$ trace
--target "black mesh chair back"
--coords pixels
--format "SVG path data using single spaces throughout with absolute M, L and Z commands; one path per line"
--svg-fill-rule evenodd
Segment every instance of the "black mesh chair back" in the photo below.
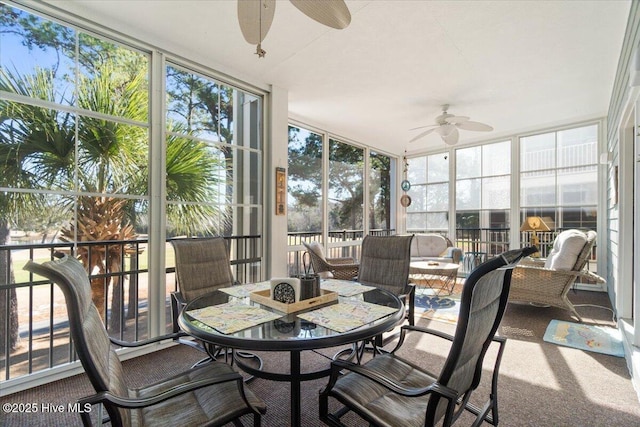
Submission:
M 234 278 L 231 270 L 229 250 L 225 241 L 221 236 L 213 238 L 207 238 L 172 240 L 175 256 L 176 277 L 180 294 L 186 303 L 198 297 L 217 289 L 234 285 Z
M 533 253 L 530 247 L 506 252 L 482 264 L 472 271 L 466 280 L 462 291 L 460 312 L 451 349 L 438 379 L 438 383 L 457 391 L 463 398 L 465 405 L 471 392 L 477 388 L 481 378 L 483 360 L 502 319 L 508 300 L 512 269 L 502 267 L 512 264 L 524 256 Z M 447 402 L 436 394 L 429 400 L 426 425 L 430 425 L 441 419 L 447 410 Z
M 402 298 L 408 299 L 409 310 L 407 315 L 410 324 L 414 324 L 414 287 L 409 282 L 409 271 L 411 259 L 410 252 L 413 235 L 403 236 L 378 236 L 366 235 L 363 241 L 359 271 L 357 281 L 363 284 L 377 287 L 388 291 Z
M 127 386 L 122 365 L 118 356 L 111 344 L 126 346 L 128 343 L 118 341 L 109 337 L 98 311 L 92 301 L 90 281 L 83 265 L 77 259 L 65 255 L 59 260 L 50 261 L 39 264 L 29 260 L 24 269 L 44 277 L 57 284 L 64 294 L 68 313 L 70 333 L 77 354 L 96 394 L 79 400 L 83 403 L 104 404 L 112 426 L 170 425 L 199 425 L 220 426 L 232 421 L 236 423 L 241 415 L 253 413 L 255 426 L 260 425 L 260 416 L 266 409 L 264 403 L 243 387 L 243 377 L 226 364 L 215 362 L 190 370 L 144 388 L 132 389 Z M 136 347 L 173 338 L 173 334 L 150 339 L 144 342 L 134 343 L 130 346 Z M 84 425 L 92 425 L 89 411 L 82 414 Z
M 403 325 L 399 343 L 392 352 L 374 357 L 362 365 L 343 360 L 333 360 L 330 380 L 326 388 L 321 392 L 319 410 L 321 420 L 332 426 L 343 426 L 340 418 L 350 410 L 355 412 L 372 426 L 394 427 L 399 426 L 451 426 L 465 409 L 477 416 L 473 425 L 479 425 L 486 421 L 494 425 L 498 425 L 497 386 L 498 372 L 506 338 L 494 337 L 507 305 L 513 264 L 521 258 L 538 250 L 533 247 L 503 253 L 477 267 L 466 280 L 462 291 L 459 315 L 454 336 L 422 326 Z M 451 342 L 449 351 L 442 369 L 436 374 L 421 367 L 419 362 L 399 355 L 408 333 L 421 333 L 420 342 L 427 338 L 447 340 Z M 481 377 L 484 357 L 492 341 L 498 343 L 489 398 L 481 409 L 468 401 L 472 392 L 478 387 Z M 344 405 L 333 413 L 329 413 L 328 397 L 333 397 Z M 415 358 L 415 348 L 410 348 L 411 358 Z
M 172 240 L 171 243 L 174 249 L 175 259 L 175 272 L 178 290 L 172 293 L 172 306 L 173 332 L 178 332 L 180 329 L 177 322 L 181 309 L 189 302 L 198 297 L 220 288 L 232 286 L 234 282 L 230 264 L 229 250 L 225 241 L 221 236 L 213 238 L 207 238 Z
M 67 307 L 71 336 L 79 359 L 96 392 L 108 391 L 119 397 L 128 397 L 128 389 L 125 381 L 121 363 L 111 344 L 99 313 L 92 301 L 91 294 L 91 288 L 88 275 L 81 263 L 74 258 L 66 257 L 61 260 L 52 261 L 40 264 L 29 261 L 24 268 L 29 271 L 47 278 L 58 284 L 64 295 Z M 130 411 L 107 406 L 106 408 L 112 420 L 118 425 L 130 425 Z

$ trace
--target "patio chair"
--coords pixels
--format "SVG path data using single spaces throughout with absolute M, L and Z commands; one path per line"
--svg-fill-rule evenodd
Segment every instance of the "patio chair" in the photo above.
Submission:
M 179 332 L 177 320 L 181 310 L 187 303 L 198 297 L 218 289 L 231 286 L 237 283 L 234 279 L 230 264 L 229 250 L 225 241 L 221 236 L 213 238 L 172 240 L 171 243 L 174 249 L 175 257 L 175 271 L 178 290 L 171 294 L 172 302 L 173 332 Z
M 358 276 L 359 265 L 355 259 L 349 257 L 329 258 L 325 256 L 323 246 L 319 243 L 314 241 L 309 243 L 302 242 L 305 247 L 307 252 L 310 256 L 314 273 L 319 275 L 322 278 L 332 278 L 344 280 L 351 280 Z
M 228 246 L 223 237 L 214 238 L 180 239 L 171 241 L 175 255 L 175 268 L 178 291 L 171 293 L 173 326 L 173 332 L 179 332 L 178 318 L 185 305 L 194 299 L 218 289 L 232 286 L 239 283 L 234 279 L 231 267 Z M 183 344 L 192 346 L 208 353 L 209 357 L 215 359 L 223 355 L 228 362 L 231 354 L 228 349 L 188 339 L 181 338 L 177 341 Z M 263 363 L 262 359 L 255 354 L 246 352 L 237 352 L 238 356 L 245 358 L 255 358 L 261 370 Z M 207 360 L 203 359 L 200 363 Z
M 562 231 L 557 235 L 554 241 L 552 250 L 545 261 L 522 263 L 514 269 L 509 298 L 509 302 L 523 302 L 541 306 L 553 306 L 569 310 L 582 323 L 581 317 L 567 296 L 569 291 L 578 277 L 583 277 L 597 281 L 605 282 L 600 276 L 585 270 L 588 261 L 597 236 L 596 232 L 592 231 L 585 232 L 574 229 Z
M 383 427 L 452 425 L 466 409 L 476 416 L 474 427 L 485 421 L 494 425 L 498 425 L 497 387 L 498 373 L 506 339 L 494 336 L 506 307 L 513 263 L 536 250 L 532 247 L 504 253 L 484 263 L 475 269 L 466 280 L 462 290 L 459 319 L 453 336 L 436 330 L 409 325 L 402 326 L 400 340 L 392 352 L 376 356 L 362 365 L 343 360 L 332 361 L 329 383 L 320 393 L 319 408 L 320 419 L 329 426 L 343 426 L 340 417 L 352 410 L 371 425 Z M 451 341 L 450 349 L 443 366 L 439 372 L 430 372 L 419 365 L 397 354 L 409 333 L 426 334 L 419 340 L 427 346 L 426 338 L 434 337 Z M 485 353 L 492 342 L 496 342 L 498 346 L 493 371 L 491 391 L 488 400 L 482 408 L 469 403 L 470 396 L 480 383 Z M 329 400 L 330 396 L 343 404 L 335 412 L 329 413 Z M 420 360 L 421 355 L 416 355 L 416 349 L 412 348 L 405 353 L 413 360 Z
M 358 273 L 357 281 L 363 285 L 372 286 L 388 291 L 397 296 L 406 306 L 405 316 L 410 325 L 414 325 L 415 301 L 415 287 L 409 280 L 410 251 L 413 235 L 395 236 L 378 236 L 366 235 L 362 244 L 361 261 Z M 380 335 L 360 343 L 354 343 L 350 348 L 341 350 L 333 356 L 334 360 L 346 356 L 346 360 L 351 360 L 355 357 L 360 360 L 364 351 L 383 352 L 383 347 L 398 336 L 398 332 L 392 334 Z M 367 301 L 367 293 L 365 292 L 362 297 Z
M 253 426 L 260 426 L 262 414 L 266 412 L 266 405 L 244 386 L 243 379 L 230 365 L 212 361 L 143 388 L 131 389 L 126 384 L 125 374 L 118 355 L 110 344 L 131 347 L 139 347 L 164 340 L 176 338 L 174 333 L 135 343 L 123 342 L 109 337 L 91 297 L 91 289 L 88 276 L 83 265 L 74 258 L 62 254 L 62 259 L 37 264 L 30 260 L 24 268 L 28 271 L 42 276 L 57 284 L 64 294 L 67 306 L 70 332 L 76 352 L 89 379 L 97 394 L 79 399 L 80 406 L 102 404 L 108 413 L 109 419 L 100 422 L 109 421 L 114 426 L 175 425 L 196 425 L 221 426 L 231 422 L 238 426 L 242 425 L 239 419 L 242 415 L 253 414 Z M 81 413 L 83 424 L 88 427 L 92 423 L 91 411 Z
M 378 236 L 368 235 L 363 239 L 359 274 L 357 280 L 362 284 L 376 287 L 390 291 L 406 303 L 407 307 L 407 318 L 410 325 L 414 325 L 414 307 L 415 287 L 409 280 L 409 270 L 411 259 L 410 252 L 413 235 L 399 236 Z

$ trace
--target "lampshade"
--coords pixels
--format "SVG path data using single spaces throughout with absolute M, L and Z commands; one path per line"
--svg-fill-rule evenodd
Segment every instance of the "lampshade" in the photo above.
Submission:
M 548 218 L 549 220 L 552 219 L 548 217 L 543 218 L 536 216 L 531 216 L 526 218 L 521 227 L 519 231 L 530 231 L 532 232 L 530 244 L 539 248 L 539 240 L 537 236 L 537 231 L 550 231 L 551 229 L 545 220 Z M 531 257 L 539 257 L 541 253 L 537 252 L 533 254 L 532 253 Z
M 526 218 L 521 227 L 519 231 L 550 231 L 551 229 L 545 220 L 550 217 L 542 218 L 538 216 L 531 216 Z

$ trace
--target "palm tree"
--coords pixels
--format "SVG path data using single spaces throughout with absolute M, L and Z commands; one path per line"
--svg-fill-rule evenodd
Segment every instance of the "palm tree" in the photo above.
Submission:
M 42 193 L 10 193 L 0 196 L 0 214 L 4 220 L 29 205 L 31 213 L 41 208 L 50 190 L 56 190 L 56 202 L 67 207 L 70 221 L 75 211 L 76 221 L 62 228 L 61 239 L 72 242 L 135 240 L 136 200 L 114 196 L 118 194 L 147 195 L 148 179 L 148 132 L 146 127 L 130 125 L 92 116 L 82 116 L 58 109 L 48 109 L 20 102 L 0 100 L 0 187 L 42 190 Z M 147 69 L 141 68 L 128 78 L 114 79 L 118 65 L 108 60 L 91 74 L 79 79 L 77 95 L 69 99 L 56 100 L 52 73 L 40 69 L 32 76 L 23 76 L 0 69 L 0 90 L 32 98 L 78 106 L 85 110 L 113 117 L 125 117 L 130 121 L 146 123 L 148 114 Z M 166 173 L 168 198 L 179 201 L 217 201 L 218 175 L 219 165 L 209 156 L 204 145 L 189 138 L 171 136 L 167 141 L 167 156 Z M 211 218 L 221 215 L 217 205 L 182 204 L 168 209 L 169 220 L 180 232 L 193 233 L 197 230 L 214 233 Z M 122 259 L 121 245 L 104 245 L 90 249 L 79 247 L 77 255 L 84 263 L 88 271 L 118 273 Z M 115 295 L 119 295 L 121 284 L 116 273 L 113 279 L 92 279 L 93 299 L 105 319 L 106 295 L 110 284 Z M 113 330 L 119 330 L 119 298 L 113 298 L 114 304 L 110 325 Z M 73 191 L 87 194 L 76 197 L 70 195 Z M 125 248 L 124 254 L 131 254 L 131 249 Z

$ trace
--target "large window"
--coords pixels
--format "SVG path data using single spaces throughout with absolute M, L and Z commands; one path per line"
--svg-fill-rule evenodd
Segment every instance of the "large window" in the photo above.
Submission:
M 499 253 L 509 248 L 508 236 L 511 193 L 510 174 L 511 174 L 510 141 L 506 141 L 467 148 L 456 149 L 456 216 L 457 238 L 462 240 L 469 241 L 471 250 L 492 253 Z M 478 241 L 482 242 L 479 246 L 474 243 Z
M 363 204 L 364 176 L 364 149 L 356 147 L 334 139 L 329 140 L 329 169 L 328 174 L 329 186 L 328 191 L 329 233 L 340 233 L 346 231 L 361 231 L 363 227 L 363 214 L 364 208 Z
M 597 207 L 598 195 L 597 180 L 598 124 L 515 138 L 507 141 L 453 149 L 455 161 L 455 187 L 448 182 L 449 153 L 427 155 L 408 159 L 407 177 L 411 183 L 409 193 L 413 202 L 407 209 L 407 231 L 412 232 L 442 232 L 448 229 L 448 209 L 449 191 L 454 191 L 456 241 L 458 246 L 469 252 L 483 252 L 490 256 L 510 248 L 511 228 L 518 228 L 529 215 L 542 217 L 551 230 L 537 233 L 541 243 L 541 252 L 544 257 L 558 232 L 570 228 L 597 230 Z M 520 199 L 512 203 L 513 191 L 511 182 L 513 173 L 517 174 Z M 512 148 L 519 143 L 519 163 L 512 167 Z M 529 241 L 528 231 L 519 236 L 522 243 Z M 511 220 L 512 209 L 519 214 L 519 218 Z
M 0 124 L 0 228 L 20 235 L 29 234 L 40 242 L 93 242 L 93 245 L 75 244 L 74 252 L 89 271 L 105 277 L 91 281 L 94 302 L 112 334 L 122 335 L 124 321 L 128 321 L 131 330 L 137 330 L 134 339 L 144 337 L 141 314 L 146 296 L 140 293 L 136 297 L 141 304 L 135 309 L 126 306 L 130 295 L 138 292 L 118 274 L 128 268 L 134 253 L 137 262 L 146 265 L 146 253 L 141 253 L 135 246 L 107 245 L 103 242 L 133 240 L 143 233 L 148 222 L 149 178 L 149 55 L 79 30 L 0 4 L 2 54 L 0 58 L 0 116 L 4 118 Z M 49 287 L 44 286 L 17 289 L 18 323 L 23 326 L 43 319 L 28 308 Z M 49 249 L 39 249 L 33 256 L 38 261 L 50 259 Z M 2 233 L 1 245 L 9 243 L 9 233 Z M 4 268 L 18 267 L 2 263 Z M 0 277 L 10 277 L 3 270 Z
M 10 354 L 2 366 L 5 380 L 71 361 L 74 353 L 65 327 L 66 311 L 63 296 L 55 285 L 33 285 L 34 277 L 21 270 L 28 258 L 41 262 L 52 258 L 52 252 L 61 250 L 79 257 L 91 275 L 92 296 L 111 335 L 131 342 L 149 337 L 150 326 L 156 330 L 171 326 L 162 309 L 152 312 L 154 292 L 169 304 L 167 293 L 175 288 L 175 278 L 161 269 L 174 266 L 171 245 L 166 245 L 166 260 L 151 266 L 151 251 L 161 252 L 163 241 L 152 247 L 148 238 L 150 231 L 160 234 L 165 226 L 167 237 L 221 235 L 228 237 L 236 279 L 247 282 L 261 278 L 262 240 L 262 97 L 218 80 L 207 73 L 186 68 L 166 54 L 159 54 L 130 40 L 112 39 L 62 22 L 0 3 L 0 260 L 0 354 Z M 150 271 L 161 279 L 150 284 Z M 157 211 L 164 213 L 160 220 L 151 221 Z M 151 81 L 151 76 L 163 75 L 164 81 Z M 149 89 L 167 86 L 164 94 Z M 152 140 L 152 128 L 160 136 Z M 17 245 L 36 245 L 26 250 Z M 157 124 L 167 121 L 165 130 Z
M 297 234 L 302 233 L 315 234 L 319 240 L 322 228 L 322 207 L 323 203 L 322 192 L 322 163 L 323 141 L 322 135 L 299 127 L 289 126 L 288 154 L 289 158 L 288 183 L 288 230 L 290 234 Z
M 395 232 L 395 219 L 393 198 L 397 160 L 389 156 L 330 137 L 325 133 L 316 132 L 297 126 L 290 125 L 288 147 L 288 196 L 289 270 L 290 275 L 300 273 L 302 266 L 301 253 L 303 249 L 302 242 L 317 241 L 322 243 L 327 257 L 351 257 L 359 260 L 361 240 L 365 233 L 390 234 Z
M 370 162 L 369 203 L 368 209 L 369 223 L 369 229 L 373 232 L 383 232 L 395 228 L 393 221 L 395 217 L 392 213 L 392 206 L 391 199 L 393 178 L 395 171 L 395 161 L 391 157 L 371 151 L 369 156 Z
M 582 127 L 530 136 L 520 138 L 521 197 L 520 195 L 521 222 L 528 216 L 538 216 L 549 219 L 549 223 L 558 231 L 569 228 L 578 228 L 596 230 L 597 224 L 597 147 L 598 125 Z M 550 244 L 553 240 L 553 235 L 541 235 L 541 244 Z
M 260 120 L 262 112 L 261 98 L 171 63 L 166 68 L 166 191 L 167 233 L 168 237 L 183 236 L 206 236 L 210 235 L 235 236 L 262 235 L 261 209 L 262 167 Z M 244 282 L 258 280 L 259 269 L 254 271 L 236 270 L 236 280 Z M 257 250 L 251 254 L 241 253 L 242 247 L 236 247 L 236 240 L 230 240 L 231 252 L 237 256 L 252 257 L 261 256 L 260 245 L 254 245 Z M 175 288 L 168 282 L 168 292 Z M 169 244 L 166 249 L 172 254 L 172 248 Z
M 411 198 L 411 203 L 407 208 L 407 232 L 441 232 L 447 235 L 449 227 L 449 162 L 447 153 L 440 153 L 426 156 L 413 158 L 408 161 L 407 179 L 410 183 L 408 194 Z

